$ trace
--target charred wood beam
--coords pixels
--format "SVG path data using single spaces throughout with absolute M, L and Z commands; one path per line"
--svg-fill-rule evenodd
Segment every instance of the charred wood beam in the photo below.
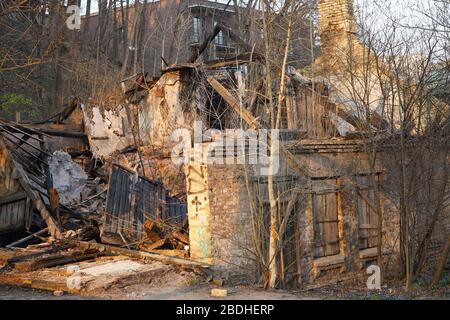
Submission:
M 50 129 L 39 129 L 39 131 L 48 135 L 53 136 L 64 137 L 68 138 L 85 139 L 87 138 L 87 135 L 85 133 L 79 132 L 70 132 L 62 130 Z
M 57 239 L 62 238 L 61 228 L 58 224 L 53 218 L 48 210 L 37 192 L 30 186 L 31 182 L 28 177 L 25 171 L 19 163 L 14 162 L 14 168 L 18 171 L 19 175 L 19 181 L 21 185 L 30 198 L 33 202 L 35 207 L 39 212 L 42 218 L 46 223 L 49 231 L 52 236 Z
M 48 163 L 41 159 L 41 158 L 30 152 L 28 152 L 22 149 L 23 151 L 24 152 L 31 156 L 40 162 L 48 166 Z M 20 146 L 18 142 L 15 141 L 11 138 L 6 135 L 3 135 L 3 137 L 10 141 L 12 143 L 17 146 Z
M 13 125 L 15 128 L 19 128 L 23 131 L 29 134 L 34 135 L 41 136 L 43 135 L 49 137 L 49 135 L 43 133 L 37 129 L 23 125 L 17 124 L 19 123 L 14 123 L 14 125 Z M 11 126 L 11 124 L 8 123 L 9 126 Z
M 30 138 L 40 142 L 44 142 L 39 138 L 35 136 L 31 133 L 24 130 L 18 128 L 18 127 L 11 124 L 5 123 L 2 120 L 2 127 L 3 127 L 9 132 L 17 133 L 21 133 L 24 134 L 24 138 L 26 139 Z
M 42 135 L 48 137 L 55 136 L 71 138 L 85 139 L 87 137 L 85 133 L 79 132 L 71 132 L 63 130 L 52 129 L 46 128 L 33 128 L 24 126 L 20 126 L 16 124 L 14 125 L 3 123 L 5 124 L 0 126 L 4 127 L 7 126 L 6 131 L 14 133 L 22 133 L 25 135 L 30 135 L 31 138 L 40 142 L 43 142 L 43 140 L 34 136 L 35 135 L 40 136 Z
M 23 164 L 27 164 L 27 172 L 33 174 L 41 176 L 45 175 L 45 174 L 41 167 L 37 163 L 33 162 L 32 162 L 22 153 L 14 149 L 9 150 L 14 157 L 15 157 L 16 161 L 18 161 Z M 40 164 L 42 163 L 41 161 Z
M 17 150 L 22 147 L 23 143 L 24 144 L 23 142 L 19 142 L 18 145 L 16 145 L 15 149 Z M 28 135 L 23 137 L 25 138 L 23 139 L 28 140 L 30 136 Z
M 245 64 L 251 62 L 251 61 L 260 60 L 260 61 L 264 58 L 259 55 L 260 54 L 247 52 L 245 53 L 244 53 L 225 58 L 220 60 L 210 61 L 206 64 L 206 69 L 211 69 L 235 65 Z
M 73 248 L 76 245 L 68 243 L 60 245 L 56 245 L 52 242 L 52 248 L 39 251 L 40 252 L 35 252 L 17 256 L 10 258 L 7 261 L 8 264 L 12 264 L 24 261 L 38 257 L 39 257 L 46 254 L 54 254 L 62 250 Z
M 56 123 L 62 123 L 62 121 L 66 120 L 80 104 L 80 101 L 75 97 L 66 105 L 64 106 L 63 110 L 54 114 L 45 120 L 40 122 L 35 122 L 34 124 Z
M 43 150 L 42 150 L 39 148 L 30 143 L 26 140 L 20 137 L 13 133 L 6 130 L 3 131 L 5 131 L 10 135 L 14 137 L 16 139 L 36 150 L 43 154 L 48 155 L 46 156 L 51 156 L 50 154 Z M 8 135 L 4 135 L 8 140 L 12 141 L 12 139 L 10 139 L 6 136 Z M 0 125 L 0 128 L 5 129 L 5 127 Z
M 41 180 L 32 174 L 31 173 L 28 177 L 32 180 L 39 186 L 43 189 L 46 189 L 45 182 L 41 181 Z M 36 191 L 41 195 L 45 197 L 50 200 L 50 196 L 46 193 L 41 190 L 40 190 L 36 188 L 32 188 Z M 74 211 L 65 205 L 60 203 L 59 202 L 59 206 L 69 212 L 73 214 L 74 212 Z
M 19 262 L 14 264 L 14 268 L 26 272 L 33 271 L 45 268 L 49 268 L 57 266 L 81 261 L 94 259 L 98 257 L 108 255 L 103 252 L 98 252 L 98 250 L 89 250 L 87 251 L 77 251 L 69 253 L 63 253 L 48 255 L 50 256 L 37 257 L 28 261 Z
M 89 150 L 85 150 L 87 151 L 69 151 L 68 153 L 72 158 L 76 158 L 82 156 L 87 156 L 91 157 L 92 156 L 92 152 Z
M 14 194 L 13 195 L 0 197 L 0 205 L 8 204 L 9 203 L 24 199 L 26 198 L 26 193 L 22 192 L 18 192 Z
M 80 105 L 78 98 L 72 98 L 67 107 L 62 110 L 58 115 L 56 121 L 55 119 L 54 123 L 61 123 L 67 119 Z

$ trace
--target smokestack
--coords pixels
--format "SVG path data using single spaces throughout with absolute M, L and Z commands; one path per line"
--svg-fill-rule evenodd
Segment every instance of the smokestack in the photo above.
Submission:
M 320 62 L 329 65 L 335 65 L 337 60 L 344 58 L 349 51 L 350 44 L 355 45 L 355 41 L 359 44 L 355 36 L 355 29 L 356 22 L 353 9 L 353 0 L 319 0 L 318 4 L 319 18 L 319 33 L 321 45 L 321 53 Z

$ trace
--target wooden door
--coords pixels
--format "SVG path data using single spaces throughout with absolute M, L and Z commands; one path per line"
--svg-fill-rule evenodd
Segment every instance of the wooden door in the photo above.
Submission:
M 331 193 L 313 194 L 313 203 L 314 235 L 314 258 L 339 254 L 339 233 L 338 229 L 339 223 L 338 219 L 337 196 L 336 191 Z

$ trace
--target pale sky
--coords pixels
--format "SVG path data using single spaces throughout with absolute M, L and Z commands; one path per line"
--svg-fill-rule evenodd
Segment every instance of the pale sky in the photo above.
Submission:
M 381 30 L 391 23 L 388 23 L 393 20 L 399 22 L 404 25 L 415 26 L 425 26 L 430 24 L 430 20 L 420 11 L 431 11 L 433 0 L 354 0 L 355 12 L 360 11 L 365 19 L 361 19 L 367 24 L 369 21 L 374 30 Z M 91 14 L 98 11 L 98 0 L 91 0 Z M 85 12 L 86 0 L 82 0 L 81 10 L 83 15 Z M 228 3 L 228 0 L 212 0 L 219 3 Z M 148 0 L 148 2 L 156 2 L 160 0 Z M 129 0 L 131 4 L 136 0 Z M 240 0 L 246 4 L 247 0 Z M 285 0 L 279 0 L 280 2 Z
M 378 16 L 377 20 L 381 25 L 386 18 L 382 11 L 389 9 L 388 13 L 397 19 L 407 20 L 409 19 L 414 23 L 420 23 L 424 22 L 424 16 L 418 13 L 420 10 L 430 8 L 430 4 L 434 0 L 354 0 L 355 6 L 357 8 L 364 8 L 367 15 L 376 15 Z M 98 9 L 98 0 L 91 0 L 91 12 L 96 12 Z M 82 14 L 84 14 L 86 5 L 86 0 L 82 0 Z M 212 0 L 219 3 L 227 3 L 229 0 Z M 156 2 L 159 0 L 148 0 L 148 2 Z M 134 0 L 130 0 L 130 4 L 134 2 Z M 387 9 L 385 10 L 379 10 L 381 9 Z

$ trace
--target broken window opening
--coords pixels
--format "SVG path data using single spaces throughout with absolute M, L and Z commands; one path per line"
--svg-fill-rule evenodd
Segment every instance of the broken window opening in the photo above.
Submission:
M 195 44 L 195 43 L 199 43 L 201 40 L 202 27 L 202 23 L 201 18 L 197 17 L 194 17 L 193 20 L 193 29 L 191 38 L 191 42 Z
M 210 129 L 224 130 L 227 126 L 226 116 L 227 112 L 227 104 L 219 94 L 213 90 L 206 90 L 207 97 L 205 105 L 203 112 L 205 116 L 206 126 Z

